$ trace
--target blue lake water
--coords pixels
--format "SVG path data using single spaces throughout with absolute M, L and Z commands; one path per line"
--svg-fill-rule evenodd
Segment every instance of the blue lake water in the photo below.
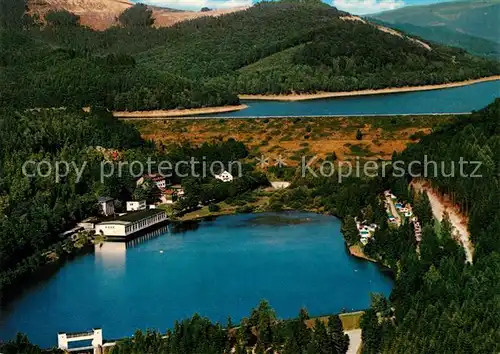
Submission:
M 436 113 L 464 113 L 483 108 L 500 96 L 500 80 L 475 84 L 467 86 L 438 90 L 392 94 L 323 99 L 306 101 L 285 102 L 275 101 L 245 101 L 249 108 L 239 111 L 213 115 L 219 117 L 296 116 L 333 115 L 366 115 L 389 114 L 413 114 Z
M 107 243 L 95 252 L 68 263 L 47 281 L 41 283 L 3 310 L 0 319 L 0 339 L 11 339 L 17 331 L 25 332 L 33 342 L 45 347 L 56 344 L 56 333 L 60 331 L 82 331 L 102 326 L 105 338 L 111 339 L 132 335 L 135 329 L 155 328 L 164 331 L 173 325 L 174 320 L 189 317 L 196 313 L 224 323 L 230 314 L 236 323 L 263 299 L 269 300 L 279 316 L 285 318 L 295 316 L 304 305 L 312 315 L 330 314 L 346 310 L 364 309 L 370 305 L 370 292 L 381 292 L 388 295 L 392 287 L 392 280 L 381 272 L 375 264 L 348 256 L 340 230 L 340 221 L 335 217 L 296 212 L 290 213 L 247 214 L 221 217 L 213 221 L 204 221 L 194 225 L 191 230 L 175 231 L 172 226 L 138 241 L 127 243 Z

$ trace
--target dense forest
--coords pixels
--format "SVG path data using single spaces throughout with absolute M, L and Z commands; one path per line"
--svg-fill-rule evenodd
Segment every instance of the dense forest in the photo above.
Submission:
M 266 301 L 262 301 L 257 308 L 253 309 L 248 318 L 243 318 L 239 326 L 234 327 L 229 317 L 225 328 L 197 315 L 181 322 L 177 322 L 172 330 L 168 330 L 165 338 L 157 332 L 137 332 L 134 337 L 119 343 L 110 353 L 115 354 L 150 353 L 160 354 L 193 353 L 215 354 L 230 353 L 232 349 L 237 354 L 248 353 L 251 347 L 256 354 L 261 354 L 278 351 L 284 354 L 310 354 L 333 353 L 337 354 L 346 353 L 349 343 L 349 337 L 343 333 L 343 327 L 339 316 L 331 316 L 326 320 L 317 319 L 312 322 L 313 328 L 307 324 L 309 316 L 306 310 L 302 309 L 297 317 L 286 321 L 278 319 L 274 311 Z
M 119 18 L 120 24 L 105 31 L 95 31 L 80 25 L 78 16 L 63 10 L 49 12 L 43 19 L 26 16 L 23 1 L 1 0 L 0 5 L 10 13 L 0 21 L 0 75 L 0 105 L 17 107 L 81 107 L 100 105 L 112 110 L 146 110 L 238 104 L 237 93 L 253 94 L 352 90 L 443 83 L 500 74 L 499 63 L 475 57 L 463 51 L 433 44 L 431 49 L 402 35 L 388 33 L 371 24 L 345 19 L 348 14 L 317 1 L 262 2 L 246 10 L 218 17 L 205 17 L 183 22 L 168 28 L 154 28 L 151 11 L 147 6 L 137 5 L 125 11 Z
M 396 310 L 394 324 L 389 321 L 379 322 L 373 311 L 366 316 L 363 328 L 366 353 L 419 353 L 423 352 L 448 353 L 491 353 L 500 351 L 500 335 L 498 319 L 500 315 L 500 299 L 498 295 L 500 290 L 500 206 L 498 198 L 500 191 L 499 177 L 500 159 L 500 98 L 495 103 L 465 119 L 444 127 L 426 137 L 418 144 L 411 146 L 397 158 L 406 161 L 424 161 L 425 154 L 429 160 L 450 162 L 455 161 L 454 172 L 456 177 L 448 177 L 451 168 L 446 168 L 446 174 L 430 172 L 429 179 L 436 189 L 450 196 L 453 203 L 469 216 L 469 228 L 475 249 L 473 266 L 464 262 L 463 251 L 450 241 L 450 228 L 446 220 L 438 232 L 433 227 L 424 227 L 420 259 L 412 252 L 402 253 L 400 257 L 400 275 L 389 300 Z M 481 178 L 461 177 L 458 163 L 461 157 L 466 161 L 481 161 L 482 165 L 480 170 Z M 464 171 L 470 175 L 475 166 L 468 166 Z

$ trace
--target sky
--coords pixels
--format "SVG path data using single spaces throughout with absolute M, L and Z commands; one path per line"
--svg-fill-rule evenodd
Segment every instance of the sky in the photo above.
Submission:
M 342 10 L 355 14 L 362 15 L 397 9 L 405 6 L 414 5 L 421 5 L 444 2 L 450 0 L 325 0 L 323 1 Z M 142 2 L 147 4 L 186 10 L 199 10 L 203 7 L 216 8 L 220 9 L 243 6 L 250 6 L 256 0 L 132 0 L 136 2 Z

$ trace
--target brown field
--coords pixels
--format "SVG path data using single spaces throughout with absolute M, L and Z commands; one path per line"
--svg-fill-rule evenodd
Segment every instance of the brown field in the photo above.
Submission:
M 67 10 L 80 16 L 82 25 L 90 27 L 99 30 L 103 30 L 117 24 L 116 18 L 125 10 L 135 4 L 128 0 L 28 0 L 29 12 L 39 14 L 42 19 L 46 13 L 52 10 Z M 159 7 L 151 6 L 156 27 L 167 27 L 175 25 L 177 23 L 205 16 L 218 16 L 237 11 L 245 10 L 247 7 L 241 7 L 208 11 L 209 12 L 191 11 L 173 11 L 169 9 Z
M 358 158 L 366 160 L 390 159 L 394 151 L 398 152 L 404 150 L 407 144 L 418 141 L 418 136 L 430 133 L 434 127 L 458 118 L 451 116 L 419 116 L 373 117 L 283 118 L 261 119 L 201 119 L 197 120 L 179 119 L 136 120 L 128 122 L 137 127 L 145 139 L 153 140 L 165 144 L 187 142 L 196 145 L 208 142 L 232 138 L 242 142 L 250 149 L 253 156 L 264 155 L 273 159 L 281 155 L 289 166 L 299 165 L 301 156 L 317 156 L 323 159 L 335 153 L 338 159 L 344 160 Z M 356 140 L 356 133 L 358 129 L 364 134 L 361 140 Z

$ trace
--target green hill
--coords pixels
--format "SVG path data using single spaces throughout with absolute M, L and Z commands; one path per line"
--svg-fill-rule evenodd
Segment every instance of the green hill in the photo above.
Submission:
M 440 83 L 477 77 L 499 70 L 496 65 L 471 56 L 462 51 L 434 44 L 430 50 L 423 45 L 403 35 L 386 33 L 373 24 L 354 19 L 347 14 L 324 4 L 300 4 L 288 3 L 261 3 L 245 11 L 217 18 L 200 19 L 180 24 L 176 27 L 177 35 L 170 42 L 137 54 L 138 63 L 153 70 L 162 70 L 193 78 L 203 77 L 210 82 L 225 82 L 233 92 L 254 94 L 327 91 L 342 91 Z
M 312 1 L 305 2 L 286 1 L 260 3 L 246 10 L 218 17 L 206 17 L 184 22 L 169 28 L 154 28 L 145 26 L 147 13 L 139 13 L 140 25 L 128 27 L 115 27 L 101 32 L 73 24 L 69 25 L 54 24 L 43 27 L 24 18 L 15 31 L 11 25 L 3 29 L 1 37 L 0 72 L 3 76 L 0 86 L 0 104 L 31 107 L 78 106 L 98 105 L 117 110 L 141 110 L 222 105 L 238 103 L 236 94 L 243 93 L 253 94 L 355 90 L 444 83 L 500 74 L 498 63 L 470 55 L 464 51 L 435 44 L 428 45 L 403 34 L 385 29 L 320 2 Z
M 442 33 L 434 32 L 434 35 L 442 35 L 444 39 L 443 42 L 448 43 L 446 39 L 449 35 L 449 31 L 460 34 L 463 34 L 488 40 L 493 42 L 500 43 L 500 27 L 498 24 L 500 20 L 500 0 L 473 0 L 467 1 L 448 2 L 424 6 L 410 6 L 395 10 L 385 12 L 371 16 L 372 18 L 383 21 L 390 24 L 403 25 L 410 24 L 414 26 L 436 28 L 448 30 Z

